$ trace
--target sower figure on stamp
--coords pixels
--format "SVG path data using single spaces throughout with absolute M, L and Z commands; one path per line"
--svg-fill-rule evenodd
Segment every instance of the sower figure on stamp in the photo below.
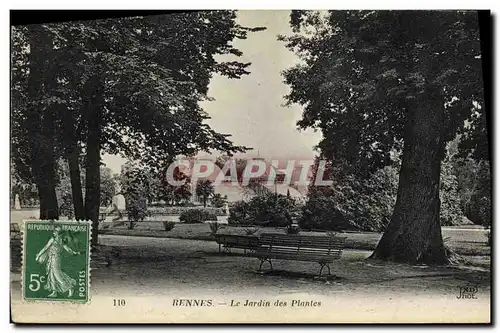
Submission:
M 57 293 L 63 293 L 68 292 L 68 297 L 73 296 L 73 288 L 76 284 L 76 280 L 72 278 L 62 271 L 61 266 L 60 266 L 62 250 L 64 250 L 72 254 L 77 255 L 80 253 L 73 250 L 63 242 L 60 232 L 60 227 L 56 227 L 54 230 L 53 235 L 42 249 L 36 256 L 36 261 L 46 266 L 47 278 L 44 288 L 52 293 L 47 296 L 52 297 L 56 297 Z

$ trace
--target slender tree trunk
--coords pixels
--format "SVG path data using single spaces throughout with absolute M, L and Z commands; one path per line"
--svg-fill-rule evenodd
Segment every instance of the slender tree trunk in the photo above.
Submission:
M 371 258 L 380 259 L 412 264 L 447 264 L 448 260 L 442 238 L 440 222 L 440 205 L 439 194 L 441 161 L 444 151 L 444 142 L 442 133 L 443 123 L 444 107 L 439 94 L 438 88 L 428 88 L 425 96 L 415 103 L 411 110 L 406 126 L 402 163 L 400 174 L 396 205 L 390 222 Z
M 87 82 L 85 92 L 86 103 L 84 111 L 87 117 L 87 127 L 88 131 L 87 136 L 86 172 L 85 181 L 85 218 L 91 220 L 93 225 L 92 234 L 92 246 L 98 245 L 98 229 L 100 201 L 100 155 L 101 145 L 100 141 L 101 135 L 101 119 L 104 102 L 103 94 L 104 92 L 104 86 L 99 74 L 96 74 Z
M 29 61 L 28 94 L 30 101 L 27 112 L 27 117 L 28 135 L 32 173 L 37 187 L 40 204 L 40 219 L 59 219 L 58 207 L 55 189 L 55 155 L 54 126 L 55 120 L 52 110 L 42 109 L 40 104 L 45 88 L 43 82 L 47 69 L 48 54 L 51 47 L 51 41 L 49 36 L 45 32 L 42 27 L 34 25 L 28 28 L 28 34 L 30 49 Z

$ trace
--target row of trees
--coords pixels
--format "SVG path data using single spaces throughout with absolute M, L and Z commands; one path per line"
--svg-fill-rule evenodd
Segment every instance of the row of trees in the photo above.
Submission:
M 245 39 L 248 33 L 263 28 L 249 28 L 237 25 L 234 11 L 207 11 L 144 17 L 22 26 L 12 28 L 12 159 L 21 178 L 36 184 L 40 203 L 40 219 L 58 219 L 59 213 L 56 191 L 56 173 L 58 160 L 62 158 L 68 165 L 71 182 L 71 193 L 76 219 L 91 219 L 94 224 L 93 245 L 97 240 L 97 227 L 101 192 L 100 165 L 101 153 L 120 154 L 143 161 L 160 171 L 178 154 L 191 155 L 201 150 L 217 149 L 229 153 L 244 151 L 246 147 L 234 146 L 226 134 L 217 133 L 203 122 L 209 116 L 199 107 L 199 102 L 207 98 L 208 84 L 213 72 L 234 79 L 250 73 L 246 70 L 250 64 L 236 61 L 222 62 L 215 60 L 216 55 L 227 54 L 241 57 L 241 52 L 232 46 L 233 39 Z M 80 168 L 83 164 L 86 182 L 81 183 Z
M 73 218 L 74 216 L 74 211 L 72 195 L 71 180 L 69 169 L 67 163 L 62 159 L 57 162 L 56 171 L 56 196 L 60 215 Z M 15 169 L 11 167 L 11 198 L 19 197 L 21 207 L 28 207 L 35 208 L 40 206 L 38 192 L 36 184 L 32 183 L 28 177 L 28 180 L 21 178 Z M 118 174 L 113 174 L 111 169 L 101 165 L 100 170 L 100 206 L 108 206 L 111 204 L 113 197 L 118 192 L 116 190 L 119 180 Z M 80 182 L 85 184 L 85 172 L 80 172 Z
M 460 135 L 459 153 L 468 160 L 489 161 L 487 133 L 485 119 L 478 16 L 476 12 L 458 11 L 332 11 L 328 12 L 292 11 L 290 22 L 294 35 L 280 37 L 289 49 L 299 55 L 301 62 L 284 72 L 284 79 L 292 90 L 286 97 L 288 102 L 303 105 L 304 111 L 298 127 L 303 129 L 312 128 L 319 130 L 324 135 L 317 147 L 321 157 L 343 166 L 342 172 L 361 180 L 369 179 L 381 169 L 395 164 L 399 158 L 401 163 L 395 202 L 387 227 L 372 257 L 380 259 L 411 263 L 441 264 L 449 262 L 449 253 L 444 247 L 440 225 L 442 200 L 440 195 L 442 162 L 446 157 L 446 144 Z

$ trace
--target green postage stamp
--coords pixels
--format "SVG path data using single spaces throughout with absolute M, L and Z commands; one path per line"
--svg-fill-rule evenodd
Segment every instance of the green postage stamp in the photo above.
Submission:
M 90 247 L 91 221 L 61 221 L 29 220 L 24 222 L 23 231 L 23 266 L 22 270 L 23 280 L 23 300 L 87 302 L 90 298 Z

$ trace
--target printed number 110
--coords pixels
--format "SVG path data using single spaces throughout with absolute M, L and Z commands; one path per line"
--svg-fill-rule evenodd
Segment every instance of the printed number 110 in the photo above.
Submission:
M 126 305 L 126 303 L 124 299 L 113 299 L 113 306 L 115 306 L 122 307 Z

